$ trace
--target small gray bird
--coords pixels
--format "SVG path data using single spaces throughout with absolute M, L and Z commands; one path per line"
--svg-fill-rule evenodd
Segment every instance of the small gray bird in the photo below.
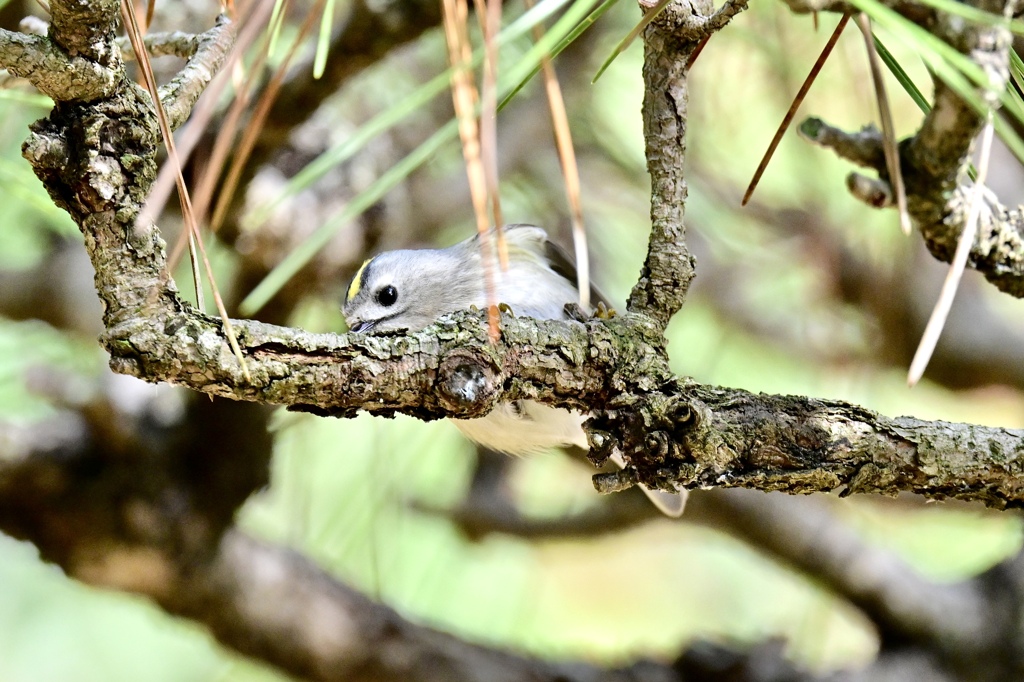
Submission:
M 346 293 L 343 312 L 351 332 L 359 333 L 374 330 L 421 330 L 444 314 L 473 307 L 487 307 L 481 250 L 476 236 L 445 249 L 399 250 L 382 253 L 364 263 L 356 273 Z M 519 224 L 504 227 L 508 258 L 508 269 L 494 268 L 495 301 L 508 305 L 516 315 L 544 319 L 566 319 L 565 303 L 579 302 L 574 265 L 549 239 L 541 227 Z M 589 447 L 582 425 L 588 415 L 527 400 L 502 403 L 482 418 L 452 420 L 465 436 L 487 448 L 513 455 L 527 455 L 561 446 Z M 687 492 L 673 493 L 642 488 L 649 498 L 665 514 L 674 518 L 682 514 Z M 619 467 L 625 466 L 618 452 L 612 459 Z M 593 301 L 603 300 L 593 288 L 590 295 Z

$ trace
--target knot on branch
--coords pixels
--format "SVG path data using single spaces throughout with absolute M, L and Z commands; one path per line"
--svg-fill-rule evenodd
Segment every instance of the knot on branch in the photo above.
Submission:
M 107 211 L 116 212 L 133 203 L 140 203 L 146 198 L 142 188 L 148 187 L 156 172 L 156 154 L 159 140 L 153 114 L 133 86 L 127 84 L 118 97 L 100 101 L 63 103 L 55 106 L 48 118 L 32 123 L 30 136 L 23 146 L 22 152 L 46 186 L 53 200 L 73 216 L 98 214 Z
M 591 448 L 588 458 L 596 465 L 600 465 L 610 458 L 623 463 L 625 470 L 614 474 L 599 474 L 594 476 L 594 484 L 600 491 L 613 492 L 640 482 L 650 488 L 677 491 L 675 483 L 692 481 L 696 473 L 696 464 L 689 445 L 693 433 L 701 428 L 706 407 L 668 392 L 651 394 L 641 402 L 596 412 L 584 425 Z
M 437 383 L 439 388 L 438 397 L 440 403 L 447 409 L 460 411 L 465 417 L 483 416 L 501 391 L 502 385 L 502 373 L 496 363 L 486 354 L 469 349 L 459 348 L 446 355 L 438 367 Z

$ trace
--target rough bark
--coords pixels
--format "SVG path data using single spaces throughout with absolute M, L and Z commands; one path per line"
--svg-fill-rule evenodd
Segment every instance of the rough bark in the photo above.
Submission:
M 156 430 L 143 413 L 132 416 L 118 411 L 115 382 L 88 404 L 64 409 L 48 421 L 27 428 L 0 424 L 0 529 L 33 540 L 45 558 L 57 562 L 70 576 L 94 584 L 147 594 L 169 612 L 203 623 L 227 646 L 312 680 L 662 680 L 693 679 L 813 680 L 952 679 L 991 680 L 1017 679 L 1020 670 L 1017 613 L 1024 596 L 1020 556 L 975 579 L 949 586 L 929 582 L 884 550 L 865 543 L 813 500 L 765 495 L 752 491 L 716 491 L 695 498 L 687 519 L 737 535 L 772 557 L 819 579 L 825 587 L 858 608 L 878 627 L 883 649 L 877 661 L 863 670 L 816 675 L 783 662 L 781 644 L 768 642 L 746 650 L 695 643 L 674 663 L 637 662 L 623 668 L 605 669 L 579 662 L 544 662 L 460 640 L 413 623 L 342 584 L 296 552 L 264 543 L 228 527 L 232 511 L 253 488 L 263 485 L 272 442 L 261 425 L 266 412 L 257 405 L 224 400 L 193 402 L 184 432 L 177 424 Z M 521 518 L 499 530 L 534 537 L 564 535 L 569 528 Z M 616 505 L 610 519 L 650 519 L 653 509 L 647 504 Z M 574 533 L 604 534 L 610 530 L 588 521 Z M 489 491 L 484 500 L 491 505 L 497 497 Z
M 419 334 L 379 336 L 319 335 L 247 321 L 234 323 L 251 378 L 247 382 L 219 322 L 181 301 L 167 272 L 163 243 L 155 226 L 134 223 L 152 179 L 158 138 L 146 95 L 124 78 L 119 59 L 106 96 L 89 102 L 60 100 L 48 120 L 37 122 L 23 150 L 54 199 L 81 226 L 96 273 L 96 287 L 105 305 L 103 341 L 115 370 L 149 380 L 176 383 L 219 396 L 291 406 L 323 414 L 350 415 L 359 409 L 386 416 L 399 411 L 422 418 L 483 415 L 499 401 L 528 398 L 566 407 L 596 411 L 594 461 L 601 462 L 617 447 L 633 466 L 624 477 L 597 479 L 598 486 L 608 490 L 637 481 L 671 490 L 678 485 L 752 486 L 770 490 L 872 492 L 908 490 L 931 496 L 976 499 L 998 507 L 1018 506 L 1023 498 L 1019 478 L 1024 432 L 887 418 L 848 404 L 692 386 L 670 375 L 661 330 L 681 302 L 692 266 L 683 238 L 681 216 L 686 187 L 679 172 L 685 123 L 685 60 L 703 30 L 656 23 L 647 31 L 648 93 L 644 113 L 653 183 L 651 251 L 629 313 L 610 320 L 543 322 L 506 317 L 499 343 L 489 344 L 478 316 L 464 313 Z M 192 60 L 224 55 L 225 41 L 212 39 Z M 466 381 L 481 382 L 483 391 L 466 392 Z
M 727 3 L 715 14 L 706 6 L 677 3 L 647 30 L 644 116 L 652 194 L 650 249 L 627 314 L 605 319 L 579 318 L 563 323 L 504 317 L 501 341 L 490 345 L 479 314 L 461 313 L 419 334 L 369 337 L 323 335 L 243 321 L 234 323 L 252 379 L 246 380 L 217 320 L 181 301 L 167 272 L 164 245 L 155 226 L 135 221 L 155 173 L 159 136 L 148 96 L 126 78 L 114 37 L 118 3 L 54 1 L 49 38 L 0 33 L 0 63 L 31 80 L 57 101 L 49 118 L 36 124 L 24 151 L 55 202 L 74 217 L 84 234 L 103 308 L 104 342 L 115 370 L 153 381 L 167 381 L 219 396 L 347 417 L 359 409 L 386 416 L 400 412 L 426 419 L 483 414 L 501 400 L 529 398 L 596 413 L 590 425 L 597 463 L 617 448 L 633 464 L 625 480 L 663 486 L 744 486 L 790 492 L 898 493 L 977 500 L 998 508 L 1021 506 L 1024 431 L 885 417 L 841 401 L 770 395 L 696 385 L 675 377 L 669 370 L 663 329 L 684 300 L 694 270 L 683 226 L 687 59 L 702 38 L 721 28 L 744 3 Z M 265 431 L 223 434 L 235 447 L 205 437 L 188 458 L 115 438 L 88 438 L 86 420 L 71 413 L 46 440 L 59 446 L 18 453 L 8 437 L 0 461 L 0 527 L 36 543 L 43 554 L 81 580 L 151 595 L 169 611 L 206 623 L 226 644 L 311 679 L 647 680 L 720 675 L 723 669 L 764 679 L 824 679 L 777 664 L 769 673 L 750 655 L 696 648 L 671 665 L 640 664 L 617 671 L 538 662 L 458 640 L 403 621 L 396 613 L 341 586 L 296 553 L 267 547 L 230 529 L 231 514 L 265 479 L 269 445 Z M 773 511 L 741 499 L 726 511 L 735 527 L 791 562 L 816 572 L 880 624 L 890 643 L 929 642 L 940 649 L 938 661 L 892 647 L 867 671 L 828 679 L 950 679 L 960 655 L 980 679 L 998 679 L 999 671 L 1020 670 L 1015 621 L 1022 595 L 1020 561 L 1010 561 L 976 584 L 946 588 L 922 583 L 898 565 L 869 585 L 847 560 L 865 549 L 848 535 L 813 545 L 815 516 Z M 180 122 L 226 52 L 229 31 L 223 24 L 187 44 L 188 66 L 161 94 Z M 243 423 L 227 415 L 262 410 L 255 404 L 217 400 L 206 416 L 216 424 Z M 469 398 L 466 380 L 484 386 Z M 264 608 L 268 594 L 279 595 L 272 610 Z M 598 478 L 607 488 L 625 479 Z M 967 153 L 962 140 L 949 156 Z
M 686 124 L 686 60 L 703 37 L 724 25 L 744 4 L 727 2 L 720 11 L 679 2 L 647 30 L 645 124 L 653 197 L 651 250 L 625 316 L 543 323 L 505 317 L 500 342 L 489 344 L 479 315 L 459 314 L 420 334 L 367 337 L 322 335 L 241 320 L 234 323 L 253 380 L 245 380 L 218 321 L 181 301 L 167 272 L 163 243 L 154 225 L 135 223 L 154 174 L 158 137 L 148 96 L 126 79 L 113 38 L 118 3 L 52 0 L 54 25 L 47 39 L 0 32 L 0 63 L 37 84 L 58 102 L 49 118 L 36 124 L 23 151 L 54 199 L 81 227 L 104 307 L 104 341 L 114 369 L 150 380 L 176 383 L 217 396 L 345 416 L 361 409 L 386 416 L 399 411 L 423 418 L 482 415 L 498 401 L 525 398 L 596 412 L 590 426 L 596 462 L 618 448 L 632 465 L 625 479 L 658 486 L 753 487 L 765 490 L 913 493 L 974 499 L 996 507 L 1020 506 L 1024 431 L 886 417 L 846 403 L 705 387 L 674 377 L 668 369 L 663 333 L 666 322 L 681 306 L 694 271 L 681 220 L 686 190 L 682 170 Z M 618 672 L 540 663 L 465 643 L 414 625 L 330 580 L 306 560 L 228 530 L 232 513 L 247 493 L 263 483 L 269 447 L 261 429 L 247 447 L 229 449 L 260 461 L 241 467 L 212 451 L 187 462 L 137 448 L 61 452 L 0 455 L 0 525 L 39 544 L 42 553 L 80 579 L 151 595 L 169 611 L 203 621 L 227 644 L 313 679 L 615 679 L 671 679 L 677 672 L 692 678 L 722 670 L 728 656 L 718 650 L 692 653 L 672 666 L 641 664 Z M 977 662 L 996 649 L 1013 671 L 1016 631 L 1008 627 L 1000 650 L 962 635 L 962 626 L 978 622 L 978 589 L 933 589 L 902 579 L 857 588 L 841 558 L 861 547 L 842 537 L 833 555 L 802 554 L 897 638 L 938 641 L 950 650 L 971 645 Z M 872 670 L 831 679 L 908 679 L 951 679 L 942 665 L 902 651 L 886 651 Z M 215 27 L 179 77 L 184 97 L 165 95 L 185 114 L 227 46 Z M 738 679 L 816 679 L 785 665 L 760 675 L 753 655 L 731 658 Z M 1019 595 L 1020 569 L 1013 561 L 1000 570 L 1001 584 Z M 257 405 L 220 401 L 208 410 L 258 411 Z M 798 525 L 792 518 L 773 527 L 779 539 Z M 905 587 L 899 600 L 889 597 L 894 585 Z M 958 622 L 943 622 L 948 611 L 957 611 Z M 288 589 L 289 601 L 267 599 Z M 466 380 L 484 386 L 471 394 Z

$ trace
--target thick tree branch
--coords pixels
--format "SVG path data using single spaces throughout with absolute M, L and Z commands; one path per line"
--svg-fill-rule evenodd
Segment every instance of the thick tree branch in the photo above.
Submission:
M 661 363 L 647 351 L 637 354 L 644 344 L 632 315 L 607 322 L 539 322 L 505 317 L 501 341 L 489 346 L 484 327 L 473 314 L 463 314 L 423 332 L 407 336 L 355 337 L 316 334 L 240 320 L 238 340 L 249 360 L 253 384 L 245 383 L 216 322 L 175 303 L 170 289 L 161 286 L 151 302 L 137 292 L 145 307 L 117 307 L 136 290 L 122 284 L 122 294 L 107 299 L 108 330 L 105 339 L 115 370 L 177 383 L 225 397 L 293 405 L 324 413 L 348 415 L 361 408 L 385 416 L 399 411 L 423 418 L 482 414 L 501 401 L 529 398 L 575 408 L 611 408 L 613 412 L 593 418 L 591 428 L 607 437 L 595 458 L 600 460 L 610 447 L 619 447 L 639 470 L 643 482 L 672 489 L 675 482 L 794 491 L 894 492 L 908 490 L 931 496 L 976 499 L 998 507 L 1019 506 L 1024 499 L 1024 480 L 1017 473 L 1024 457 L 1024 431 L 886 417 L 846 403 L 794 397 L 769 396 L 669 382 Z M 637 411 L 638 397 L 659 385 L 661 401 L 652 412 Z M 462 384 L 469 376 L 483 387 L 471 400 L 463 397 Z
M 886 418 L 845 403 L 752 394 L 689 385 L 672 378 L 662 348 L 661 319 L 631 314 L 604 321 L 536 322 L 505 317 L 500 342 L 491 346 L 478 316 L 465 312 L 423 332 L 406 336 L 357 336 L 319 335 L 247 321 L 235 323 L 253 381 L 246 382 L 217 321 L 181 302 L 167 273 L 163 244 L 154 226 L 134 223 L 153 176 L 157 138 L 151 112 L 141 91 L 127 83 L 116 97 L 92 104 L 57 106 L 49 120 L 37 123 L 24 151 L 56 201 L 70 212 L 86 235 L 86 247 L 96 270 L 96 287 L 105 304 L 103 340 L 115 370 L 155 381 L 167 381 L 223 397 L 287 405 L 324 414 L 349 415 L 360 409 L 387 416 L 399 411 L 423 418 L 482 415 L 499 402 L 526 398 L 598 413 L 591 426 L 602 446 L 592 455 L 600 463 L 617 448 L 647 485 L 674 490 L 679 484 L 758 487 L 767 490 L 877 492 L 908 490 L 935 497 L 957 496 L 1001 507 L 1020 505 L 1024 497 L 1017 472 L 1024 434 L 997 429 Z M 660 172 L 662 228 L 657 234 L 679 236 L 683 180 L 668 162 Z M 681 243 L 660 242 L 670 250 L 660 272 L 689 262 Z M 680 135 L 679 110 L 663 119 L 667 133 Z M 467 398 L 466 381 L 484 386 Z
M 399 614 L 338 583 L 298 553 L 260 543 L 237 532 L 227 533 L 213 564 L 176 593 L 173 600 L 161 600 L 167 610 L 207 623 L 220 639 L 243 653 L 252 654 L 310 680 L 368 682 L 419 680 L 426 682 L 516 682 L 527 680 L 558 682 L 640 682 L 648 678 L 643 671 L 659 666 L 643 661 L 625 669 L 605 670 L 580 663 L 562 664 L 542 661 L 483 647 L 406 621 Z
M 641 482 L 672 488 L 675 481 L 699 485 L 756 487 L 765 490 L 875 492 L 911 491 L 930 496 L 981 500 L 996 507 L 1020 506 L 1024 498 L 1024 480 L 1018 475 L 1024 455 L 1024 431 L 898 418 L 893 420 L 842 402 L 750 394 L 743 391 L 661 383 L 660 422 L 644 422 L 631 395 L 651 382 L 650 362 L 630 377 L 628 368 L 644 360 L 630 353 L 637 342 L 624 331 L 615 335 L 616 324 L 535 322 L 506 319 L 500 344 L 488 347 L 483 323 L 476 322 L 467 328 L 448 323 L 412 336 L 352 338 L 307 333 L 240 321 L 240 342 L 249 359 L 254 384 L 245 385 L 215 321 L 182 310 L 165 316 L 150 308 L 148 318 L 134 318 L 107 331 L 113 367 L 151 379 L 158 377 L 219 395 L 295 405 L 327 413 L 350 414 L 360 408 L 383 415 L 399 411 L 424 418 L 481 413 L 499 401 L 529 397 L 568 407 L 611 406 L 618 416 L 594 418 L 592 428 L 614 440 L 639 470 Z M 485 386 L 475 401 L 460 400 L 456 381 L 468 372 Z
M 12 75 L 28 79 L 38 90 L 54 99 L 90 101 L 104 96 L 113 90 L 116 74 L 105 66 L 81 56 L 72 57 L 52 43 L 47 37 L 26 34 L 0 29 L 0 67 L 6 68 Z
M 651 179 L 651 217 L 652 225 L 647 257 L 639 279 L 629 297 L 628 308 L 631 312 L 641 312 L 651 317 L 664 329 L 671 318 L 681 308 L 694 273 L 694 261 L 685 242 L 684 212 L 687 192 L 684 170 L 688 97 L 687 84 L 687 65 L 689 57 L 698 46 L 700 38 L 683 39 L 664 27 L 661 20 L 655 20 L 645 31 L 645 55 L 643 72 L 645 87 L 643 113 L 647 166 Z
M 119 52 L 113 48 L 115 33 L 119 24 L 119 0 L 53 0 L 49 6 L 51 16 L 50 35 L 51 40 L 72 56 L 80 55 L 110 69 L 120 70 Z
M 927 422 L 909 417 L 889 418 L 847 403 L 789 396 L 755 395 L 741 391 L 695 386 L 682 388 L 695 422 L 681 443 L 698 462 L 693 481 L 706 486 L 737 486 L 793 492 L 829 491 L 845 487 L 843 494 L 874 492 L 890 495 L 902 490 L 940 498 L 947 497 L 981 500 L 992 507 L 1019 506 L 1024 498 L 1024 478 L 1017 473 L 1024 462 L 1024 431 L 941 422 Z

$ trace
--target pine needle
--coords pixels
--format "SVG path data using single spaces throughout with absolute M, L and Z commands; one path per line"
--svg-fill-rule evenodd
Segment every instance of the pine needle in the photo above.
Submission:
M 908 385 L 912 387 L 920 380 L 931 358 L 948 316 L 978 230 L 978 226 L 985 188 L 984 184 L 989 168 L 994 129 L 992 112 L 990 110 L 986 124 L 982 132 L 978 166 L 978 175 L 971 194 L 970 205 L 963 231 L 959 238 L 954 258 L 943 284 L 939 297 L 930 317 L 908 372 Z
M 470 66 L 472 53 L 468 37 L 468 6 L 465 0 L 443 0 L 443 19 L 450 60 L 453 67 L 451 88 L 463 151 L 480 244 L 488 312 L 489 334 L 491 340 L 496 342 L 499 336 L 499 321 L 492 259 L 495 255 L 490 247 L 487 184 L 481 153 L 479 130 L 476 119 L 477 92 L 471 78 Z
M 241 64 L 243 55 L 256 39 L 266 25 L 271 6 L 258 0 L 252 13 L 244 14 L 244 22 L 222 70 L 207 89 L 184 126 L 178 130 L 176 145 L 180 162 L 185 163 L 197 145 L 217 109 L 218 99 L 230 81 L 229 74 L 234 67 Z M 193 212 L 198 223 L 203 222 L 215 184 L 205 182 L 211 168 L 220 169 L 233 142 L 237 123 L 247 103 L 251 83 L 260 70 L 265 50 L 259 50 L 250 71 L 250 77 L 244 86 L 236 89 L 235 99 L 226 116 L 218 128 L 211 156 L 206 165 L 207 171 L 198 182 L 193 198 Z M 147 200 L 143 213 L 147 220 L 155 222 L 162 210 L 175 182 L 175 172 L 168 164 L 161 170 Z M 172 271 L 176 268 L 187 241 L 188 232 L 182 232 L 169 257 L 169 266 Z
M 556 145 L 561 164 L 571 216 L 580 306 L 585 310 L 590 308 L 590 288 L 589 261 L 586 232 L 584 227 L 581 198 L 581 186 L 578 166 L 573 144 L 566 107 L 558 79 L 549 56 L 545 53 L 541 58 L 546 93 L 548 98 Z M 538 43 L 543 39 L 544 29 L 539 23 L 534 29 L 535 38 Z M 532 7 L 532 0 L 526 0 L 526 8 Z
M 333 24 L 335 0 L 327 0 L 326 4 L 321 15 L 321 21 L 313 67 L 313 75 L 314 79 L 319 80 L 322 76 L 325 70 L 330 46 L 330 42 Z
M 851 16 L 847 13 L 842 16 L 797 93 L 760 162 L 746 190 L 741 202 L 742 207 L 748 203 L 783 136 L 788 129 L 795 115 L 836 44 Z
M 156 0 L 148 0 L 146 13 L 145 20 L 145 27 L 144 32 L 147 32 L 152 23 L 155 12 Z
M 901 230 L 909 237 L 912 228 L 907 205 L 906 193 L 902 174 L 897 140 L 890 107 L 869 18 L 864 12 L 857 14 L 856 20 L 864 38 L 877 99 L 883 134 L 883 147 L 887 166 L 896 199 Z
M 504 221 L 501 208 L 499 185 L 497 137 L 497 109 L 498 35 L 501 26 L 502 0 L 475 0 L 477 15 L 481 22 L 484 36 L 484 66 L 481 93 L 481 104 L 480 135 L 481 155 L 492 213 L 492 223 L 496 229 L 499 263 L 503 271 L 508 270 L 508 254 L 503 229 Z
M 135 13 L 130 0 L 121 0 L 122 19 L 136 56 L 147 88 L 152 98 L 162 136 L 168 153 L 168 162 L 177 167 L 177 183 L 183 216 L 188 230 L 193 235 L 204 265 L 214 298 L 224 326 L 225 334 L 234 353 L 239 362 L 245 380 L 251 383 L 252 380 L 218 288 L 193 211 L 174 143 L 173 135 L 159 96 L 159 91 L 141 32 L 137 23 Z M 201 282 L 197 282 L 197 292 L 201 290 Z
M 270 54 L 270 44 L 274 40 L 273 23 L 274 19 L 271 14 L 269 21 L 270 30 L 264 35 L 263 45 L 258 49 L 243 84 L 236 89 L 234 98 L 224 119 L 219 126 L 210 157 L 205 166 L 205 170 L 197 185 L 194 206 L 198 219 L 203 220 L 206 216 L 222 170 L 235 143 L 235 136 L 242 117 L 250 101 L 250 97 L 262 72 L 263 66 Z M 260 19 L 266 18 L 267 4 L 263 3 Z M 282 15 L 287 8 L 288 0 L 282 0 Z
M 231 204 L 243 171 L 259 134 L 284 81 L 287 70 L 302 43 L 312 30 L 317 18 L 322 15 L 327 0 L 318 0 L 309 11 L 286 57 L 275 72 L 261 96 L 251 120 L 246 128 L 218 197 L 217 203 L 210 222 L 210 229 L 215 232 L 219 229 Z

